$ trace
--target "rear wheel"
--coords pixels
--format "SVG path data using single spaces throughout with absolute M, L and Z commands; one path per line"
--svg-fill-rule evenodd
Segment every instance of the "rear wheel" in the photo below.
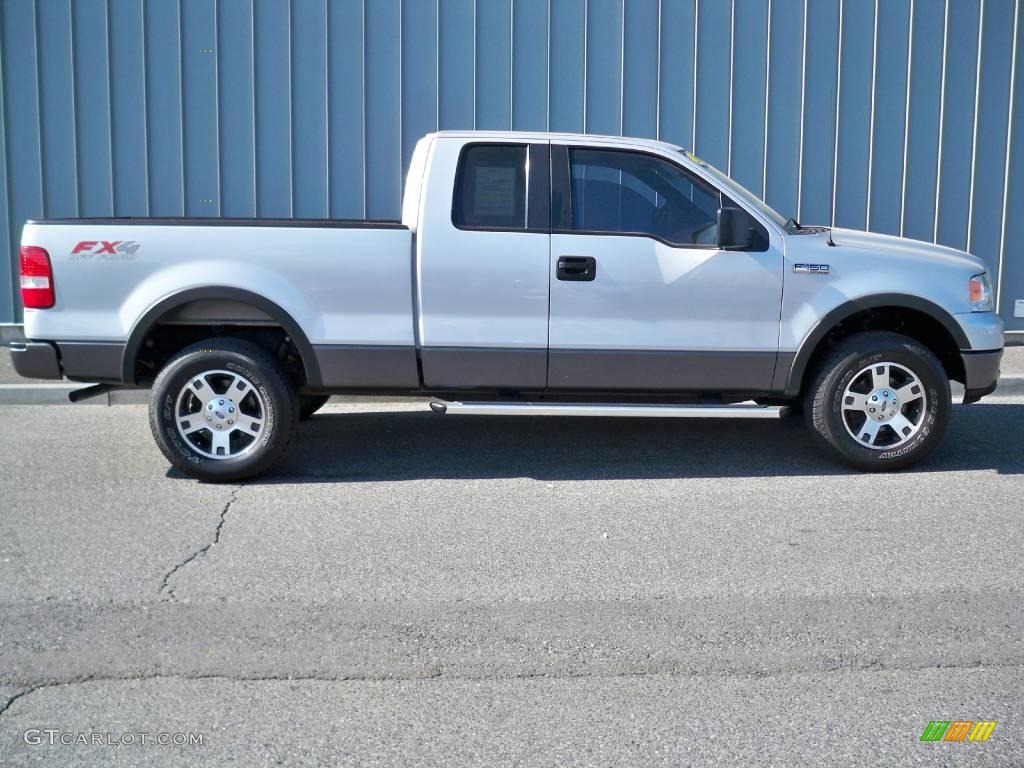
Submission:
M 163 368 L 153 385 L 150 406 L 150 424 L 157 445 L 173 465 L 190 476 L 209 481 L 224 482 L 250 478 L 267 471 L 285 450 L 293 434 L 298 416 L 298 405 L 295 393 L 282 366 L 261 348 L 249 342 L 228 338 L 220 338 L 198 343 L 182 351 Z
M 868 332 L 851 336 L 839 343 L 818 368 L 806 393 L 804 411 L 810 429 L 848 463 L 862 470 L 881 471 L 903 468 L 925 457 L 941 441 L 951 413 L 952 405 L 948 378 L 940 362 L 930 350 L 911 338 L 888 332 Z
M 328 402 L 330 396 L 312 395 L 301 395 L 299 398 L 299 417 L 300 421 L 305 421 L 309 419 Z

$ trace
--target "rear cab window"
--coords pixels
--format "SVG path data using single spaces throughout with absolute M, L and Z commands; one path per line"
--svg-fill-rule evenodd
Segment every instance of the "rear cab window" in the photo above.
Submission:
M 470 144 L 462 150 L 456 177 L 453 200 L 452 221 L 455 226 L 464 229 L 494 229 L 525 230 L 527 225 L 527 144 Z

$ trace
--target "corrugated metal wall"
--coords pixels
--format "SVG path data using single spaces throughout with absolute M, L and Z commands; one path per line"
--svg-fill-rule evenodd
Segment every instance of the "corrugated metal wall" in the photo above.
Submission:
M 660 137 L 689 147 L 804 223 L 834 223 L 936 241 L 978 253 L 999 276 L 1002 314 L 1012 328 L 1024 330 L 1024 318 L 1013 319 L 1013 300 L 1024 299 L 1024 106 L 1018 0 L 303 0 L 0 0 L 0 143 L 0 229 L 14 254 L 21 222 L 30 217 L 133 215 L 316 217 L 394 217 L 399 213 L 402 173 L 417 137 L 436 128 L 538 129 Z M 17 312 L 13 270 L 0 276 L 0 321 L 11 321 Z

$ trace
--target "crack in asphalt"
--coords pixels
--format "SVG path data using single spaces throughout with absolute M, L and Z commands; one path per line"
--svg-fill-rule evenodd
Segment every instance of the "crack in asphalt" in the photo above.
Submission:
M 477 676 L 447 673 L 440 665 L 424 668 L 420 674 L 392 674 L 388 673 L 368 674 L 282 673 L 249 675 L 214 672 L 179 673 L 166 672 L 114 675 L 86 675 L 75 677 L 45 679 L 35 683 L 11 697 L 0 710 L 0 716 L 17 700 L 43 689 L 65 686 L 112 682 L 144 682 L 158 680 L 245 682 L 314 682 L 333 683 L 463 681 L 488 682 L 548 680 L 616 679 L 658 677 L 674 678 L 723 677 L 762 679 L 792 675 L 832 675 L 847 672 L 921 672 L 936 670 L 1014 669 L 1024 667 L 1024 662 L 998 662 L 970 661 L 959 663 L 892 666 L 876 662 L 839 666 L 826 669 L 750 670 L 725 671 L 718 673 L 689 671 L 682 669 L 625 670 L 600 673 L 584 671 L 540 672 L 529 671 L 507 674 Z
M 215 545 L 219 543 L 222 530 L 225 524 L 227 514 L 244 485 L 238 485 L 232 491 L 227 501 L 222 509 L 211 541 L 198 549 L 186 558 L 177 564 L 165 574 L 157 592 L 162 595 L 166 594 L 171 600 L 176 600 L 174 589 L 170 584 L 170 579 L 179 571 L 189 564 L 203 556 Z
M 6 702 L 0 708 L 0 718 L 17 701 L 41 688 L 48 687 L 52 684 L 40 683 L 42 684 L 35 684 L 19 692 L 8 698 Z

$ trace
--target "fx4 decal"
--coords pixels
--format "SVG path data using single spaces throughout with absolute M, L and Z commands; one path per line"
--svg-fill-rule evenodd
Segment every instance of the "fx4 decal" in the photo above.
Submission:
M 108 241 L 98 240 L 96 241 L 80 241 L 73 248 L 70 255 L 70 260 L 134 260 L 141 244 L 136 241 Z

